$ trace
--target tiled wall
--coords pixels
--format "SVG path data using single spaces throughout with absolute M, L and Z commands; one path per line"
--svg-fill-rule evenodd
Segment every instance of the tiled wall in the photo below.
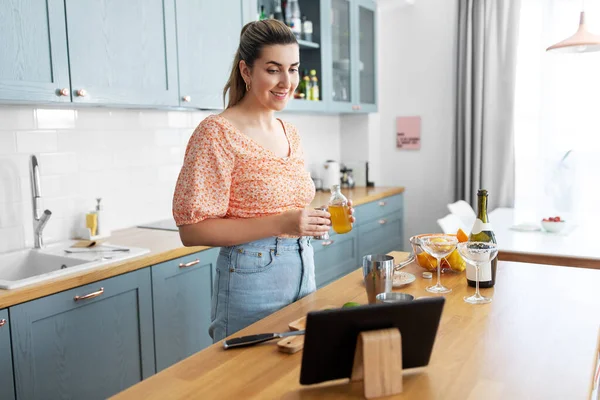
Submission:
M 74 237 L 82 226 L 85 212 L 93 209 L 96 197 L 102 197 L 106 213 L 114 230 L 170 217 L 173 189 L 182 162 L 186 144 L 195 126 L 210 112 L 194 112 L 92 108 L 88 109 L 55 109 L 26 106 L 0 106 L 0 253 L 33 245 L 33 231 L 29 169 L 29 158 L 32 153 L 38 155 L 41 175 L 42 206 L 51 210 L 53 214 L 44 232 L 44 238 L 48 242 Z M 284 114 L 280 116 L 296 125 L 302 136 L 308 165 L 311 170 L 327 158 L 340 159 L 340 124 L 338 116 L 317 116 Z

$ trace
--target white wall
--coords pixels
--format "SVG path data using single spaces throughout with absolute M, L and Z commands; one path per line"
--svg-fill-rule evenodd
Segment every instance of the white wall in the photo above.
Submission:
M 378 11 L 378 69 L 379 83 L 378 92 L 379 112 L 366 116 L 343 116 L 341 121 L 342 159 L 355 156 L 361 152 L 367 154 L 373 167 L 373 179 L 377 186 L 405 186 L 405 249 L 409 249 L 408 238 L 414 234 L 439 231 L 436 221 L 447 213 L 446 204 L 453 200 L 453 136 L 455 120 L 455 108 L 456 42 L 458 11 L 458 0 L 416 0 L 413 5 L 394 7 L 390 1 Z M 396 118 L 400 116 L 422 116 L 422 142 L 420 151 L 396 150 Z
M 85 109 L 53 109 L 28 106 L 0 106 L 0 253 L 34 245 L 33 236 L 29 166 L 29 156 L 33 153 L 37 154 L 41 173 L 42 206 L 51 210 L 53 214 L 43 234 L 47 242 L 71 238 L 83 224 L 85 212 L 93 209 L 96 197 L 102 197 L 113 228 L 123 228 L 170 217 L 173 188 L 180 168 L 188 139 L 196 126 L 210 112 L 192 112 L 95 108 Z M 339 158 L 339 116 L 309 116 L 285 114 L 281 117 L 297 125 L 303 138 L 308 166 L 320 163 L 330 157 Z
M 453 200 L 454 179 L 452 175 L 456 96 L 455 81 L 456 69 L 458 0 L 417 0 L 414 5 L 380 12 L 378 29 L 379 47 L 379 108 L 381 131 L 379 156 L 385 161 L 381 170 L 381 183 L 385 185 L 402 185 L 406 187 L 405 198 L 405 237 L 424 232 L 440 231 L 435 220 L 447 214 L 446 204 Z M 421 149 L 417 151 L 397 150 L 395 144 L 396 135 L 395 126 L 396 116 L 414 116 L 422 117 Z

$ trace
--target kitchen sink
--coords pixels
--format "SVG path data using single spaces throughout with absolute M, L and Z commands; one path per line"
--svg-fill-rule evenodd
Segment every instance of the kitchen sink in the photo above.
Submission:
M 47 246 L 41 249 L 26 249 L 8 253 L 0 254 L 0 289 L 14 289 L 20 287 L 42 282 L 73 273 L 91 269 L 149 253 L 148 249 L 123 246 L 116 246 L 105 244 L 92 248 L 70 248 L 75 241 L 67 241 Z M 76 253 L 66 253 L 72 250 Z

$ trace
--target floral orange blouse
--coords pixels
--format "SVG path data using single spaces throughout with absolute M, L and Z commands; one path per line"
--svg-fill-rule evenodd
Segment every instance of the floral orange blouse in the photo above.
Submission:
M 187 146 L 184 162 L 177 181 L 173 202 L 173 215 L 177 225 L 193 224 L 209 218 L 251 218 L 276 214 L 295 209 L 301 209 L 310 204 L 315 194 L 314 183 L 305 167 L 299 134 L 293 125 L 282 121 L 290 147 L 290 156 L 285 158 L 279 157 L 239 131 L 226 118 L 216 115 L 211 115 L 202 121 L 195 130 Z

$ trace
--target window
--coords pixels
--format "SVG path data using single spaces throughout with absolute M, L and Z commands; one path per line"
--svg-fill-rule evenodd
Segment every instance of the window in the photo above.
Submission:
M 535 221 L 545 216 L 556 215 L 571 219 L 578 223 L 600 214 L 600 129 L 600 52 L 570 54 L 546 52 L 547 47 L 573 34 L 577 28 L 582 5 L 580 0 L 523 0 L 522 4 L 519 39 L 515 108 L 515 147 L 516 169 L 515 207 L 520 213 L 517 219 Z M 591 32 L 600 34 L 600 1 L 586 3 L 586 24 Z

